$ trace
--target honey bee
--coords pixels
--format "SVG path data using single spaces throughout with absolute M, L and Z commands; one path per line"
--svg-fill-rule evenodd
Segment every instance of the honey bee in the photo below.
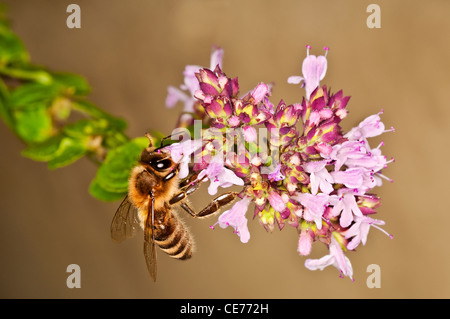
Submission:
M 157 268 L 155 243 L 167 254 L 176 259 L 185 260 L 191 257 L 194 246 L 194 242 L 190 233 L 173 208 L 180 207 L 192 216 L 196 218 L 208 216 L 218 211 L 223 206 L 234 200 L 237 194 L 236 192 L 227 192 L 215 198 L 202 210 L 198 214 L 193 211 L 188 202 L 187 197 L 195 191 L 203 180 L 198 180 L 198 174 L 194 173 L 184 179 L 178 179 L 179 164 L 173 161 L 169 151 L 163 147 L 155 148 L 150 135 L 146 134 L 149 139 L 149 146 L 142 151 L 138 165 L 133 168 L 130 175 L 128 193 L 117 210 L 111 224 L 111 236 L 114 241 L 118 242 L 134 236 L 140 227 L 144 232 L 144 254 L 148 270 L 152 280 L 156 281 Z

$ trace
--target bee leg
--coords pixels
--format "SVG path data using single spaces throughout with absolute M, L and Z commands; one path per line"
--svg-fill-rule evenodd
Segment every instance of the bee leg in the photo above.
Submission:
M 191 175 L 181 181 L 179 184 L 180 189 L 183 189 L 187 187 L 193 183 L 199 183 L 202 181 L 196 181 L 197 177 L 198 177 L 198 173 L 192 173 Z
M 212 214 L 216 212 L 222 207 L 234 200 L 238 193 L 236 192 L 228 192 L 219 196 L 212 200 L 210 204 L 203 209 L 198 213 L 196 214 L 190 207 L 187 203 L 183 202 L 180 206 L 187 212 L 192 216 L 196 218 L 200 217 L 204 217 Z
M 198 180 L 197 177 L 198 174 L 193 174 L 188 178 L 180 183 L 181 191 L 169 200 L 169 204 L 174 204 L 182 200 L 192 193 L 198 189 L 200 185 L 203 180 Z
M 196 217 L 196 215 L 194 211 L 192 209 L 187 203 L 183 202 L 180 205 L 183 209 L 193 217 Z

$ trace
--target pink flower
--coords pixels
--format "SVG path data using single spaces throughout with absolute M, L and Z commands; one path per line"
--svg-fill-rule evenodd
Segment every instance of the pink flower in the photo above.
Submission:
M 347 244 L 347 249 L 352 250 L 356 248 L 359 244 L 361 242 L 365 245 L 369 231 L 371 226 L 375 227 L 385 233 L 391 238 L 393 237 L 385 231 L 376 225 L 383 225 L 386 223 L 381 220 L 373 219 L 367 216 L 363 216 L 361 217 L 355 217 L 355 222 L 345 233 L 345 238 L 349 238 L 353 237 L 351 241 Z
M 284 180 L 285 178 L 285 177 L 281 172 L 281 164 L 278 164 L 275 168 L 271 173 L 268 173 L 268 177 L 270 181 L 277 181 Z
M 325 167 L 328 163 L 327 159 L 320 161 L 313 161 L 305 163 L 303 166 L 306 172 L 310 173 L 311 191 L 312 195 L 316 195 L 320 186 L 321 191 L 326 194 L 330 194 L 334 189 L 331 183 L 335 183 L 332 176 Z
M 365 140 L 370 137 L 374 137 L 380 135 L 385 132 L 385 125 L 381 122 L 380 115 L 384 111 L 382 111 L 377 114 L 372 115 L 363 120 L 358 126 L 353 128 L 346 134 L 343 136 L 351 140 Z M 394 131 L 394 128 L 391 129 L 386 131 Z
M 252 92 L 251 95 L 253 97 L 255 105 L 262 101 L 270 92 L 270 89 L 268 85 L 264 83 L 259 83 Z
M 168 94 L 166 98 L 166 102 L 165 103 L 168 108 L 173 108 L 178 102 L 182 102 L 184 105 L 184 111 L 187 112 L 193 112 L 194 109 L 193 106 L 195 102 L 195 99 L 194 99 L 179 89 L 169 85 L 168 90 Z
M 381 149 L 376 148 L 360 154 L 360 156 L 355 156 L 347 158 L 344 164 L 349 167 L 358 167 L 367 169 L 376 172 L 384 168 L 386 164 L 386 158 L 381 153 Z
M 339 144 L 334 145 L 330 154 L 328 157 L 336 161 L 335 164 L 335 171 L 338 171 L 343 165 L 347 163 L 348 160 L 359 159 L 363 158 L 367 152 L 364 144 L 359 141 L 346 141 L 345 143 Z
M 164 148 L 169 150 L 173 161 L 180 164 L 180 168 L 178 176 L 180 178 L 186 178 L 189 174 L 189 165 L 191 158 L 191 154 L 195 152 L 197 149 L 201 148 L 203 143 L 201 139 L 195 140 L 188 140 L 178 143 L 174 143 Z
M 251 201 L 251 197 L 244 197 L 243 199 L 235 203 L 231 209 L 224 212 L 218 219 L 219 226 L 222 228 L 226 228 L 228 226 L 232 226 L 237 234 L 240 238 L 241 242 L 247 243 L 250 237 L 250 234 L 247 225 L 247 219 L 245 216 L 249 205 Z M 214 229 L 214 225 L 210 227 Z
M 292 198 L 296 200 L 302 204 L 305 208 L 303 214 L 304 219 L 308 221 L 314 221 L 318 229 L 322 229 L 322 216 L 328 203 L 330 198 L 327 194 L 321 193 L 315 195 L 307 193 L 296 193 Z
M 184 112 L 194 112 L 194 105 L 197 101 L 194 97 L 195 92 L 200 88 L 199 83 L 195 75 L 202 67 L 195 65 L 187 65 L 183 73 L 184 77 L 184 84 L 180 86 L 180 89 L 170 86 L 169 86 L 168 90 L 168 94 L 166 98 L 166 106 L 170 108 L 174 107 L 176 103 L 180 102 L 184 103 Z M 219 48 L 213 48 L 210 65 L 213 71 L 217 65 L 222 66 L 223 49 Z M 186 90 L 189 94 L 185 93 Z
M 354 219 L 353 215 L 357 216 L 362 217 L 363 215 L 356 202 L 355 196 L 351 193 L 353 192 L 349 190 L 344 192 L 341 197 L 337 200 L 332 201 L 332 204 L 334 204 L 332 211 L 332 216 L 337 216 L 341 213 L 340 220 L 340 225 L 343 227 L 348 227 Z
M 222 68 L 223 58 L 224 50 L 219 47 L 213 46 L 213 50 L 210 59 L 210 69 L 213 70 L 218 66 L 221 68 Z
M 309 55 L 309 49 L 311 48 L 308 44 L 307 49 L 307 56 L 304 60 L 302 66 L 302 71 L 303 77 L 299 76 L 292 76 L 288 78 L 288 83 L 293 84 L 299 84 L 303 81 L 305 86 L 306 94 L 306 99 L 308 99 L 313 91 L 319 86 L 319 82 L 323 79 L 326 73 L 327 67 L 327 62 L 326 55 L 317 57 L 313 55 Z M 324 47 L 325 51 L 329 51 L 327 47 Z
M 199 173 L 198 177 L 199 181 L 206 177 L 210 180 L 210 184 L 208 188 L 208 193 L 211 195 L 215 195 L 217 192 L 219 186 L 224 188 L 229 187 L 233 185 L 244 185 L 244 181 L 236 175 L 233 171 L 229 169 L 224 166 L 224 162 L 222 156 L 218 155 L 211 160 L 208 166 Z
M 342 275 L 350 277 L 353 281 L 353 271 L 351 263 L 349 259 L 345 256 L 341 247 L 337 240 L 331 235 L 331 242 L 329 246 L 329 254 L 319 259 L 307 259 L 304 266 L 310 270 L 323 270 L 326 266 L 332 265 L 340 271 Z
M 331 175 L 336 183 L 342 184 L 346 186 L 348 188 L 360 188 L 363 183 L 363 176 L 364 170 L 360 168 L 350 168 L 344 171 L 337 171 L 331 172 Z

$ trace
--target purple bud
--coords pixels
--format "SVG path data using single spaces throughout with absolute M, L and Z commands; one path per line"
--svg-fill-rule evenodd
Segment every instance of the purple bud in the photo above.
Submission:
M 212 119 L 219 117 L 223 115 L 223 106 L 219 104 L 216 100 L 212 100 L 210 105 L 206 106 L 205 109 L 209 117 L 214 118 Z
M 219 92 L 217 90 L 214 86 L 208 83 L 202 82 L 199 83 L 200 88 L 203 92 L 206 95 L 210 95 L 214 96 L 218 95 Z
M 326 105 L 325 100 L 323 96 L 320 97 L 316 99 L 314 99 L 311 105 L 311 109 L 314 111 L 319 111 L 323 109 Z

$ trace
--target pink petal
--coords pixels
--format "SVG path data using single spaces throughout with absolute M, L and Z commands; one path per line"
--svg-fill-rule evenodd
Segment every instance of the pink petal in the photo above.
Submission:
M 231 209 L 224 212 L 218 219 L 219 226 L 222 228 L 226 228 L 228 226 L 234 227 L 237 233 L 240 238 L 241 242 L 245 243 L 249 241 L 250 235 L 247 225 L 247 219 L 245 216 L 249 205 L 251 201 L 251 197 L 244 197 L 243 199 L 235 203 Z
M 307 259 L 305 262 L 305 267 L 310 270 L 318 270 L 316 269 L 322 270 L 326 267 L 330 265 L 333 265 L 334 261 L 334 257 L 330 255 L 326 255 L 319 259 Z
M 302 72 L 305 80 L 305 84 L 306 96 L 309 100 L 311 94 L 319 85 L 320 80 L 324 78 L 326 72 L 327 66 L 327 61 L 325 57 L 321 56 L 317 57 L 313 55 L 308 55 L 304 60 L 302 66 Z
M 347 276 L 351 278 L 352 278 L 353 272 L 352 267 L 350 261 L 344 254 L 340 245 L 334 237 L 332 235 L 331 239 L 331 243 L 329 247 L 331 255 L 335 257 L 335 261 L 333 265 L 341 271 L 343 275 Z
M 335 183 L 344 184 L 346 187 L 351 188 L 358 188 L 362 185 L 363 181 L 363 173 L 362 169 L 358 168 L 354 169 L 348 169 L 345 171 L 338 171 L 332 172 L 330 173 L 333 178 Z
M 260 83 L 260 84 L 256 86 L 256 87 L 251 94 L 254 100 L 254 104 L 257 104 L 262 101 L 265 96 L 269 93 L 269 89 L 268 85 L 264 83 Z
M 301 82 L 304 78 L 300 76 L 290 76 L 287 81 L 290 84 L 297 84 L 301 83 Z
M 255 128 L 251 126 L 245 126 L 243 127 L 244 133 L 244 137 L 245 141 L 250 142 L 248 143 L 255 142 L 257 137 L 257 133 Z
M 323 160 L 321 161 L 315 161 L 305 162 L 307 163 L 303 164 L 303 167 L 307 173 L 313 173 L 321 171 L 323 169 L 324 169 L 328 162 L 327 160 Z
M 273 191 L 272 190 L 269 194 L 268 199 L 272 207 L 277 211 L 281 213 L 287 208 L 282 198 L 277 192 Z
M 185 93 L 175 87 L 169 86 L 168 89 L 168 95 L 167 95 L 165 103 L 166 107 L 171 108 L 173 108 L 179 100 L 185 102 L 188 97 Z
M 195 91 L 199 89 L 199 84 L 198 80 L 195 75 L 195 73 L 199 71 L 201 67 L 200 66 L 192 65 L 187 65 L 183 73 L 184 77 L 184 84 L 182 88 L 190 91 L 192 97 L 194 95 Z
M 217 65 L 221 68 L 222 68 L 222 64 L 224 51 L 222 48 L 219 47 L 214 49 L 211 55 L 210 62 L 210 69 L 213 70 L 215 69 Z
M 299 237 L 298 248 L 299 249 L 297 249 L 300 255 L 307 256 L 311 252 L 312 244 L 312 238 L 308 231 L 303 231 L 303 229 Z

